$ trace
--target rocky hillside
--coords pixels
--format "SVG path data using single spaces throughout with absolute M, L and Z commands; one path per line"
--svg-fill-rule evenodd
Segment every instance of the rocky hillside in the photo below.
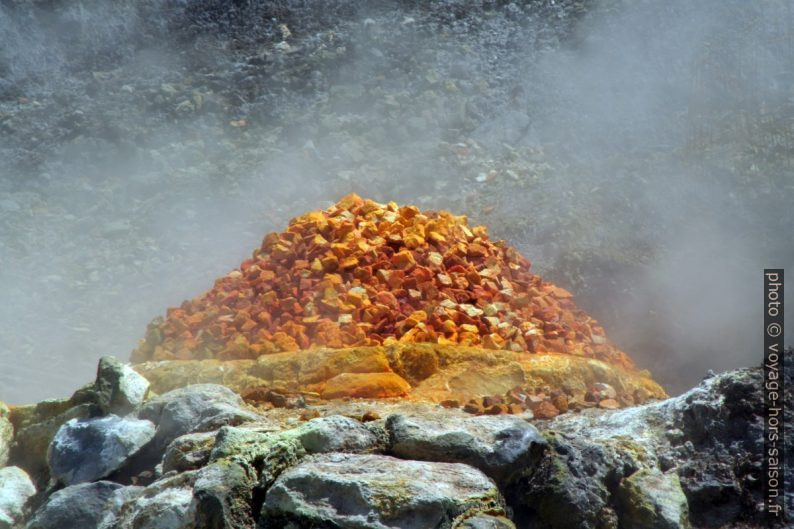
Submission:
M 733 331 L 754 318 L 752 278 L 765 264 L 792 262 L 791 242 L 770 240 L 791 225 L 791 115 L 790 13 L 783 2 L 647 2 L 552 0 L 519 2 L 446 0 L 435 2 L 342 0 L 257 2 L 130 0 L 0 0 L 0 285 L 6 301 L 0 307 L 0 334 L 0 397 L 13 402 L 30 402 L 70 392 L 104 354 L 128 355 L 152 315 L 210 286 L 209 281 L 235 267 L 266 231 L 278 229 L 295 214 L 320 208 L 350 192 L 466 214 L 533 258 L 539 273 L 577 295 L 584 309 L 600 320 L 614 340 L 674 392 L 685 390 L 719 359 L 724 367 L 750 364 L 751 330 Z M 692 292 L 721 306 L 720 319 L 691 299 Z M 729 353 L 722 347 L 725 338 L 746 341 Z M 714 255 L 728 256 L 719 274 L 711 267 Z
M 762 429 L 761 369 L 755 367 L 711 376 L 683 395 L 620 410 L 586 409 L 541 421 L 528 412 L 521 415 L 469 415 L 460 410 L 396 399 L 347 399 L 308 404 L 304 401 L 253 408 L 227 387 L 211 384 L 189 385 L 154 396 L 147 379 L 109 356 L 100 362 L 96 380 L 66 399 L 0 410 L 0 516 L 0 528 L 61 529 L 67 527 L 140 529 L 243 528 L 468 528 L 613 529 L 760 528 Z M 794 523 L 794 468 L 789 457 L 787 472 L 788 523 Z M 785 421 L 792 424 L 794 382 L 788 374 Z M 793 438 L 787 436 L 787 452 L 792 453 Z

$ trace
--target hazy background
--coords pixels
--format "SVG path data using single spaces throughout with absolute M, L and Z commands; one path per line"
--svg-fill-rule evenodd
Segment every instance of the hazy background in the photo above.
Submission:
M 394 200 L 463 213 L 522 250 L 538 273 L 574 291 L 579 304 L 602 321 L 611 337 L 674 393 L 695 384 L 706 372 L 756 364 L 761 360 L 763 268 L 794 265 L 793 221 L 794 16 L 790 2 L 737 0 L 468 2 L 283 1 L 266 3 L 206 1 L 0 1 L 0 399 L 14 404 L 64 395 L 92 379 L 97 358 L 108 353 L 125 359 L 153 317 L 201 292 L 250 253 L 267 231 L 282 229 L 293 215 L 328 205 L 350 191 L 383 201 Z

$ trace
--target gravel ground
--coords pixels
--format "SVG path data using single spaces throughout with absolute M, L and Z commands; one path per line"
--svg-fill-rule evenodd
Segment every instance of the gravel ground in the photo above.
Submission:
M 602 320 L 610 335 L 674 393 L 692 385 L 708 367 L 719 370 L 756 363 L 761 268 L 794 264 L 794 243 L 780 238 L 792 221 L 792 95 L 791 14 L 782 2 L 702 4 L 610 1 L 436 2 L 285 1 L 262 3 L 209 1 L 0 1 L 0 208 L 0 399 L 15 403 L 61 395 L 91 379 L 99 355 L 127 357 L 152 317 L 202 291 L 257 246 L 267 231 L 281 229 L 294 214 L 328 205 L 346 193 L 462 212 L 523 251 L 540 272 L 574 292 L 582 306 Z

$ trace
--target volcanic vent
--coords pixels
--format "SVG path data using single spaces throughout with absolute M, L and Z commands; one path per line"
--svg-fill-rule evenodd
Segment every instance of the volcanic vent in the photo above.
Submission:
M 561 371 L 581 371 L 571 386 L 600 382 L 594 371 L 624 373 L 618 386 L 636 395 L 637 386 L 647 386 L 644 395 L 664 395 L 645 373 L 637 371 L 629 357 L 606 338 L 603 328 L 573 302 L 570 293 L 530 273 L 530 262 L 503 241 L 490 241 L 484 226 L 468 227 L 466 217 L 444 212 L 421 211 L 416 207 L 377 203 L 351 194 L 326 210 L 310 212 L 291 220 L 285 232 L 268 234 L 259 248 L 235 270 L 217 280 L 211 290 L 168 311 L 150 325 L 145 339 L 133 353 L 133 361 L 194 360 L 250 361 L 259 366 L 285 356 L 300 354 L 321 351 L 333 357 L 333 351 L 370 351 L 385 358 L 373 372 L 403 377 L 410 382 L 394 391 L 352 391 L 353 396 L 390 396 L 395 393 L 406 393 L 447 366 L 475 361 L 479 353 L 489 368 L 497 364 L 517 366 L 504 384 L 532 382 L 536 373 L 549 369 L 548 362 L 566 365 Z M 322 390 L 334 375 L 372 373 L 372 360 L 336 366 L 324 376 L 298 377 L 300 385 Z M 452 395 L 467 397 L 486 390 L 473 380 L 451 385 L 436 379 L 431 400 Z M 554 378 L 556 385 L 565 385 L 565 376 Z M 545 367 L 531 368 L 543 358 Z M 536 382 L 550 382 L 542 375 Z

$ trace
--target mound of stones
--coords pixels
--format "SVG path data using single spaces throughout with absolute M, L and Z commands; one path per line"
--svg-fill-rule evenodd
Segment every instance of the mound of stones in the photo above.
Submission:
M 208 358 L 231 359 L 257 358 L 262 355 L 320 347 L 335 348 L 420 343 L 474 346 L 528 353 L 557 352 L 602 360 L 630 370 L 634 363 L 607 339 L 601 325 L 574 304 L 570 293 L 530 272 L 530 262 L 503 241 L 491 241 L 484 226 L 469 227 L 466 218 L 443 211 L 421 211 L 416 207 L 377 203 L 351 194 L 327 210 L 310 212 L 292 220 L 285 232 L 268 234 L 259 248 L 235 270 L 216 280 L 213 289 L 168 311 L 167 316 L 152 323 L 142 344 L 133 355 L 133 361 Z

